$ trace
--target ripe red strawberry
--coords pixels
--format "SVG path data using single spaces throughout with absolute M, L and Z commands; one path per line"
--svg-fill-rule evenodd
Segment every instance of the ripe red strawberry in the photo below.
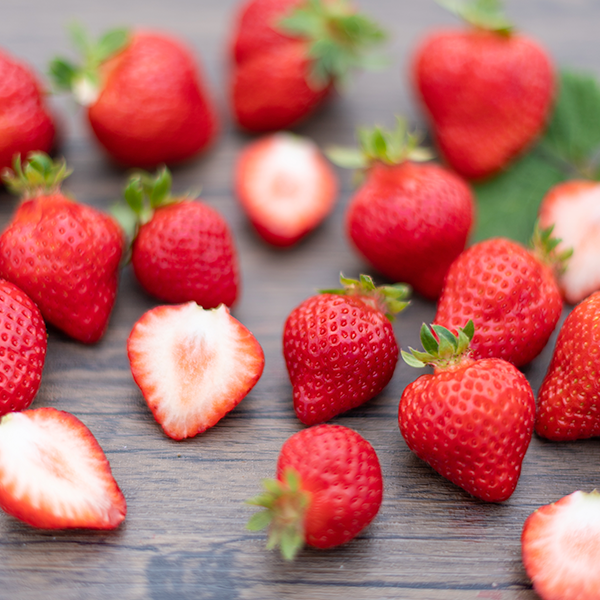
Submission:
M 25 293 L 8 281 L 0 279 L 0 328 L 4 334 L 0 338 L 0 415 L 28 408 L 39 390 L 47 348 L 47 338 L 45 324 L 38 308 Z
M 558 441 L 582 439 L 600 436 L 600 406 L 597 399 L 600 392 L 600 383 L 598 379 L 598 369 L 600 369 L 600 334 L 597 327 L 597 322 L 600 315 L 600 292 L 596 292 L 581 303 L 568 315 L 559 333 L 550 365 L 538 393 L 538 405 L 535 429 L 537 433 L 543 437 Z
M 473 222 L 474 200 L 470 189 L 462 179 L 448 170 L 433 164 L 418 164 L 414 161 L 428 160 L 429 156 L 427 152 L 417 147 L 417 137 L 407 134 L 405 122 L 398 118 L 397 128 L 392 132 L 383 131 L 377 127 L 372 130 L 359 130 L 361 149 L 354 152 L 343 149 L 332 149 L 328 154 L 338 165 L 365 169 L 365 180 L 350 202 L 347 214 L 347 232 L 355 246 L 373 267 L 392 281 L 404 281 L 424 296 L 433 300 L 439 296 L 446 273 L 451 263 L 464 249 Z
M 548 117 L 554 95 L 555 79 L 553 66 L 546 51 L 528 37 L 517 34 L 502 14 L 501 2 L 493 0 L 471 0 L 460 5 L 452 3 L 453 10 L 472 26 L 464 31 L 451 29 L 434 32 L 424 40 L 416 52 L 413 62 L 413 74 L 417 91 L 427 111 L 439 149 L 450 166 L 467 178 L 483 178 L 503 168 L 535 139 L 543 128 Z
M 479 499 L 490 502 L 500 502 L 510 497 L 515 489 L 520 475 L 522 462 L 532 436 L 535 411 L 534 395 L 526 378 L 515 366 L 501 359 L 491 358 L 476 360 L 471 358 L 468 348 L 474 332 L 473 322 L 469 321 L 455 336 L 447 329 L 434 324 L 431 331 L 425 324 L 421 330 L 421 339 L 425 352 L 402 352 L 403 357 L 409 365 L 419 367 L 428 364 L 434 366 L 434 373 L 422 376 L 406 387 L 401 397 L 399 409 L 399 427 L 408 447 L 440 474 Z
M 0 48 L 0 172 L 11 165 L 15 154 L 25 155 L 36 150 L 47 152 L 52 148 L 56 134 L 54 120 L 46 105 L 42 88 L 36 76 L 30 67 L 17 60 Z
M 311 140 L 286 133 L 277 133 L 262 138 L 248 145 L 239 157 L 235 177 L 236 193 L 252 224 L 263 239 L 269 243 L 281 247 L 293 245 L 320 224 L 333 208 L 338 192 L 337 179 L 332 169 Z
M 407 287 L 400 284 L 376 288 L 370 278 L 361 274 L 360 281 L 341 277 L 344 289 L 327 291 L 307 299 L 292 311 L 286 321 L 283 334 L 283 352 L 293 389 L 293 400 L 296 413 L 303 424 L 310 425 L 326 421 L 369 400 L 382 391 L 392 378 L 398 357 L 398 347 L 390 320 L 393 314 L 403 309 L 407 303 L 402 301 L 408 293 Z
M 231 41 L 232 75 L 230 96 L 235 119 L 241 127 L 254 132 L 261 132 L 287 128 L 294 125 L 316 109 L 331 92 L 333 86 L 346 78 L 350 70 L 368 66 L 364 52 L 383 39 L 383 33 L 376 24 L 361 14 L 346 0 L 247 0 L 238 11 Z
M 35 527 L 49 529 L 83 528 L 92 529 L 112 529 L 118 527 L 126 516 L 126 501 L 111 473 L 110 465 L 97 441 L 87 427 L 71 414 L 48 407 L 7 414 L 0 420 L 0 507 L 9 514 Z
M 561 315 L 563 304 L 553 271 L 565 258 L 565 254 L 557 255 L 556 248 L 557 240 L 550 237 L 551 229 L 534 235 L 534 252 L 507 238 L 496 238 L 477 243 L 463 252 L 450 267 L 438 305 L 434 322 L 447 328 L 455 330 L 471 319 L 475 322 L 475 335 L 471 347 L 475 358 L 498 357 L 520 366 L 530 362 L 543 350 Z
M 95 44 L 90 41 L 85 33 L 78 28 L 74 32 L 74 39 L 87 62 L 81 68 L 63 59 L 55 59 L 51 64 L 51 70 L 56 86 L 73 92 L 80 103 L 87 106 L 88 120 L 97 139 L 113 159 L 124 165 L 149 168 L 165 163 L 170 164 L 181 162 L 204 150 L 215 138 L 218 128 L 217 115 L 204 85 L 199 67 L 190 50 L 178 40 L 162 33 L 141 30 L 132 32 L 117 30 L 107 33 Z
M 22 194 L 23 200 L 13 216 L 12 221 L 0 236 L 0 275 L 18 286 L 37 304 L 45 320 L 79 341 L 91 344 L 99 340 L 105 332 L 116 296 L 120 262 L 124 247 L 124 234 L 114 219 L 92 207 L 74 202 L 61 192 L 60 184 L 69 174 L 64 161 L 54 163 L 44 153 L 33 153 L 23 169 L 19 158 L 15 161 L 14 173 L 5 176 L 5 181 L 12 191 Z
M 132 374 L 156 420 L 168 436 L 178 440 L 196 435 L 213 426 L 244 399 L 260 378 L 264 367 L 264 355 L 261 347 L 250 331 L 232 316 L 224 305 L 207 311 L 193 302 L 181 305 L 157 307 L 145 313 L 134 326 L 128 339 L 127 348 Z
M 127 184 L 124 194 L 127 204 L 133 215 L 126 216 L 124 220 L 134 225 L 131 260 L 135 275 L 142 287 L 150 294 L 163 301 L 171 303 L 181 303 L 193 300 L 205 308 L 214 308 L 220 304 L 233 305 L 238 295 L 238 267 L 237 254 L 232 235 L 224 218 L 214 209 L 207 205 L 184 196 L 175 197 L 171 195 L 171 173 L 164 167 L 154 177 L 145 172 L 132 175 Z
M 525 522 L 521 538 L 523 562 L 528 575 L 532 580 L 534 589 L 542 600 L 598 600 L 600 587 L 600 500 L 600 493 L 593 491 L 589 493 L 577 491 L 551 504 L 543 506 L 530 515 Z
M 371 522 L 378 512 L 382 501 L 383 483 L 379 460 L 371 444 L 354 430 L 338 425 L 324 424 L 305 429 L 291 436 L 282 447 L 278 460 L 276 480 L 265 481 L 266 492 L 248 502 L 266 509 L 254 515 L 248 523 L 248 528 L 255 531 L 270 526 L 268 549 L 280 545 L 283 557 L 291 561 L 305 543 L 313 547 L 324 549 L 343 544 L 351 540 Z

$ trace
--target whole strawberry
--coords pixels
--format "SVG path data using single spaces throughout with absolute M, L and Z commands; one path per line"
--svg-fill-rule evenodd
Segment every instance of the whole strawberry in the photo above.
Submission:
M 307 299 L 292 311 L 286 321 L 283 334 L 283 352 L 293 390 L 293 400 L 296 413 L 302 424 L 311 425 L 326 421 L 369 400 L 382 391 L 392 378 L 398 357 L 398 347 L 390 320 L 393 314 L 403 309 L 407 303 L 402 301 L 408 293 L 407 287 L 400 284 L 376 288 L 370 277 L 361 274 L 360 281 L 342 277 L 343 289 L 331 290 Z
M 105 332 L 116 297 L 120 262 L 124 248 L 124 235 L 118 224 L 109 216 L 90 206 L 79 204 L 65 196 L 60 189 L 60 184 L 69 174 L 64 161 L 54 163 L 44 153 L 33 153 L 23 168 L 19 158 L 15 159 L 14 172 L 5 173 L 4 180 L 11 190 L 22 195 L 22 201 L 8 226 L 0 236 L 0 275 L 22 289 L 38 306 L 45 320 L 77 340 L 86 343 L 93 343 L 99 340 Z
M 554 273 L 567 258 L 566 254 L 556 252 L 557 239 L 551 237 L 552 229 L 541 232 L 537 229 L 533 239 L 533 252 L 507 238 L 494 238 L 477 243 L 466 250 L 456 259 L 449 269 L 438 305 L 434 322 L 454 331 L 470 319 L 474 320 L 475 332 L 471 347 L 475 358 L 495 357 L 504 359 L 518 366 L 526 365 L 543 350 L 556 326 L 562 312 L 563 304 Z
M 569 314 L 560 330 L 549 367 L 538 393 L 538 404 L 535 429 L 540 436 L 558 441 L 574 440 L 600 436 L 600 406 L 597 400 L 600 389 L 597 373 L 600 366 L 600 336 L 597 325 L 600 314 L 600 292 L 596 292 L 582 302 Z
M 304 544 L 321 549 L 330 548 L 350 541 L 372 521 L 378 512 L 382 501 L 383 483 L 379 460 L 371 444 L 355 431 L 339 425 L 324 424 L 305 429 L 291 436 L 282 447 L 277 464 L 277 479 L 265 481 L 266 492 L 248 502 L 254 505 L 264 507 L 264 511 L 255 514 L 248 523 L 248 529 L 257 530 L 270 526 L 268 549 L 280 545 L 283 557 L 291 561 Z
M 468 350 L 474 331 L 473 322 L 469 321 L 465 327 L 459 329 L 457 336 L 441 326 L 433 325 L 431 329 L 424 325 L 421 330 L 421 339 L 425 353 L 410 349 L 410 353 L 403 352 L 402 356 L 409 365 L 419 367 L 429 364 L 435 368 L 433 374 L 423 375 L 405 388 L 399 404 L 399 424 L 402 435 L 411 450 L 440 474 L 479 499 L 490 502 L 500 502 L 510 497 L 515 489 L 520 475 L 522 462 L 533 433 L 535 410 L 534 395 L 526 378 L 515 366 L 501 359 L 472 359 Z
M 470 0 L 462 3 L 439 2 L 466 20 L 471 27 L 464 31 L 451 29 L 434 32 L 424 40 L 416 52 L 413 62 L 413 71 L 416 89 L 428 113 L 439 149 L 450 166 L 467 178 L 480 178 L 488 176 L 503 168 L 535 139 L 543 128 L 549 114 L 554 94 L 555 78 L 552 64 L 545 50 L 529 38 L 516 33 L 502 13 L 500 0 Z
M 137 280 L 148 293 L 163 301 L 174 303 L 194 301 L 205 308 L 213 308 L 221 304 L 232 305 L 238 297 L 238 261 L 233 239 L 226 221 L 217 211 L 201 202 L 191 200 L 185 196 L 175 197 L 171 195 L 171 175 L 167 168 L 163 168 L 154 177 L 145 172 L 132 175 L 128 182 L 124 194 L 129 208 L 133 211 L 136 223 L 131 251 L 131 261 Z
M 334 85 L 346 79 L 350 70 L 367 66 L 364 52 L 384 39 L 383 33 L 376 24 L 361 14 L 346 0 L 248 0 L 242 4 L 238 11 L 231 42 L 232 71 L 230 96 L 235 119 L 242 128 L 256 132 L 275 130 L 293 126 L 317 108 L 331 92 Z
M 207 147 L 216 136 L 218 127 L 217 115 L 205 88 L 200 70 L 190 50 L 177 39 L 159 32 L 117 30 L 108 32 L 94 45 L 84 32 L 77 26 L 74 30 L 74 39 L 86 60 L 85 64 L 79 67 L 63 59 L 55 59 L 51 64 L 51 73 L 58 88 L 73 91 L 79 102 L 86 106 L 89 123 L 98 140 L 112 158 L 123 165 L 150 168 L 164 163 L 171 164 L 189 159 Z
M 356 151 L 334 148 L 329 151 L 330 158 L 341 166 L 360 168 L 365 171 L 365 180 L 352 198 L 347 212 L 346 225 L 348 234 L 355 246 L 375 269 L 393 281 L 404 281 L 426 298 L 434 299 L 439 296 L 447 270 L 452 262 L 463 250 L 473 223 L 474 199 L 469 187 L 459 176 L 437 165 L 418 162 L 429 158 L 428 152 L 418 147 L 416 137 L 407 133 L 405 122 L 399 118 L 394 132 L 386 132 L 377 127 L 372 130 L 360 129 L 358 133 L 361 149 Z

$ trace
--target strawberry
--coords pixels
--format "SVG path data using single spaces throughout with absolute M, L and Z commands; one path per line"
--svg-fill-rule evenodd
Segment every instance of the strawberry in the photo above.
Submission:
M 383 483 L 379 460 L 371 444 L 358 433 L 344 426 L 324 424 L 299 431 L 285 442 L 278 458 L 276 479 L 265 481 L 266 492 L 248 502 L 254 505 L 264 507 L 264 511 L 255 513 L 248 523 L 248 528 L 255 531 L 270 526 L 268 549 L 280 545 L 283 557 L 291 561 L 304 544 L 321 549 L 329 548 L 346 543 L 358 535 L 377 515 L 382 501 Z
M 45 324 L 38 308 L 25 293 L 8 281 L 0 279 L 0 328 L 4 334 L 0 338 L 0 415 L 28 408 L 39 390 L 47 348 L 47 338 Z
M 405 121 L 398 119 L 397 128 L 391 133 L 376 127 L 372 130 L 359 129 L 360 150 L 354 151 L 332 147 L 328 154 L 340 166 L 362 168 L 365 172 L 365 180 L 350 202 L 346 217 L 347 232 L 357 249 L 375 269 L 391 280 L 406 282 L 426 298 L 433 299 L 439 297 L 445 275 L 451 263 L 463 250 L 473 223 L 474 199 L 469 187 L 459 176 L 435 164 L 420 164 L 416 161 L 428 160 L 430 153 L 418 147 L 416 136 L 407 133 Z
M 293 400 L 296 413 L 302 424 L 311 425 L 328 420 L 341 413 L 361 405 L 381 392 L 392 378 L 398 358 L 398 347 L 390 320 L 393 314 L 403 309 L 407 303 L 402 301 L 408 293 L 407 287 L 400 284 L 376 288 L 370 277 L 361 274 L 360 281 L 341 277 L 343 289 L 331 290 L 307 299 L 292 311 L 285 322 L 283 337 L 283 352 L 293 390 Z
M 474 320 L 476 331 L 471 346 L 475 358 L 495 357 L 504 359 L 518 366 L 529 363 L 540 353 L 547 343 L 561 315 L 563 304 L 553 270 L 567 258 L 564 253 L 556 254 L 557 239 L 551 237 L 552 230 L 536 231 L 533 240 L 533 251 L 528 250 L 516 242 L 505 238 L 495 238 L 479 242 L 463 252 L 450 267 L 438 305 L 434 323 L 455 330 L 469 319 Z
M 213 426 L 244 399 L 260 378 L 264 367 L 264 355 L 261 347 L 250 331 L 232 316 L 223 304 L 215 309 L 205 310 L 193 302 L 175 306 L 159 306 L 145 313 L 134 325 L 127 342 L 127 351 L 133 377 L 155 418 L 169 437 L 178 440 L 196 435 Z
M 25 154 L 37 150 L 46 152 L 50 151 L 54 143 L 56 130 L 54 119 L 47 107 L 41 85 L 32 69 L 0 49 L 0 171 L 11 166 L 15 154 Z
M 93 343 L 99 340 L 105 332 L 116 296 L 120 262 L 124 247 L 124 237 L 121 228 L 112 218 L 90 206 L 76 203 L 61 192 L 60 184 L 69 174 L 64 161 L 54 162 L 44 153 L 33 153 L 23 168 L 19 158 L 15 159 L 14 172 L 5 175 L 5 181 L 11 190 L 22 194 L 23 198 L 10 223 L 0 236 L 0 275 L 18 286 L 38 305 L 45 320 L 75 339 L 85 343 Z
M 538 393 L 538 405 L 535 428 L 538 435 L 557 441 L 574 440 L 600 436 L 600 406 L 597 400 L 600 389 L 597 373 L 600 368 L 600 334 L 597 327 L 597 322 L 600 315 L 600 292 L 596 292 L 582 302 L 568 315 L 559 332 L 551 361 Z
M 0 507 L 9 514 L 35 527 L 49 529 L 83 528 L 92 529 L 115 529 L 126 517 L 126 501 L 111 473 L 110 465 L 94 436 L 84 424 L 71 414 L 47 407 L 4 415 L 0 422 Z
M 500 502 L 510 497 L 515 489 L 520 475 L 522 462 L 533 433 L 535 410 L 535 399 L 529 383 L 523 374 L 509 362 L 495 358 L 475 359 L 470 356 L 469 345 L 474 333 L 473 321 L 469 321 L 464 328 L 458 328 L 458 336 L 436 324 L 430 329 L 424 324 L 421 330 L 421 339 L 425 352 L 413 350 L 401 354 L 410 366 L 422 367 L 428 364 L 434 367 L 433 374 L 423 375 L 407 386 L 402 395 L 399 407 L 399 424 L 402 435 L 411 450 L 440 474 L 472 495 L 487 502 Z
M 55 84 L 59 89 L 72 91 L 80 103 L 86 106 L 89 123 L 97 139 L 113 159 L 122 165 L 150 168 L 166 163 L 178 163 L 192 157 L 206 148 L 215 138 L 218 128 L 217 115 L 205 88 L 200 70 L 190 50 L 177 39 L 159 32 L 115 30 L 106 33 L 95 45 L 78 26 L 73 30 L 75 42 L 86 59 L 86 63 L 80 67 L 64 59 L 55 59 L 50 67 Z
M 269 243 L 281 247 L 293 245 L 320 224 L 332 210 L 337 196 L 338 188 L 336 176 L 328 163 L 311 140 L 286 133 L 275 133 L 248 144 L 238 159 L 235 177 L 236 193 L 251 222 L 260 236 Z
M 135 275 L 141 285 L 148 293 L 165 302 L 176 303 L 194 301 L 206 308 L 213 308 L 222 303 L 230 306 L 236 301 L 238 294 L 238 266 L 237 255 L 232 235 L 224 218 L 214 209 L 201 202 L 191 200 L 185 196 L 171 196 L 171 173 L 164 166 L 154 177 L 145 171 L 131 176 L 124 192 L 126 204 L 119 213 L 125 216 L 124 222 L 133 223 L 133 239 L 131 251 L 131 260 Z
M 383 32 L 375 23 L 356 11 L 348 0 L 248 0 L 239 7 L 231 41 L 232 72 L 230 96 L 235 119 L 242 128 L 256 133 L 287 128 L 296 124 L 316 109 L 330 94 L 335 84 L 345 81 L 350 70 L 369 66 L 364 52 L 384 38 Z
M 500 0 L 471 0 L 463 3 L 449 2 L 442 3 L 470 24 L 471 28 L 463 31 L 451 29 L 435 31 L 423 41 L 414 56 L 412 69 L 415 86 L 428 114 L 439 149 L 450 166 L 467 178 L 483 178 L 501 170 L 533 141 L 543 129 L 549 115 L 555 91 L 554 68 L 546 51 L 530 38 L 517 34 L 502 13 Z
M 541 507 L 529 516 L 525 522 L 521 537 L 523 562 L 528 575 L 532 580 L 534 589 L 542 600 L 598 600 L 600 587 L 600 513 L 600 494 L 597 490 L 590 493 L 577 491 L 553 503 Z

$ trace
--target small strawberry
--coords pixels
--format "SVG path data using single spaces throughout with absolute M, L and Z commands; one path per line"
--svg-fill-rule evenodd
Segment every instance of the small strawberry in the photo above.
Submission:
M 8 226 L 0 236 L 0 275 L 18 286 L 38 305 L 45 320 L 80 342 L 93 343 L 99 340 L 105 332 L 116 296 L 120 262 L 124 247 L 124 235 L 118 224 L 109 216 L 90 206 L 79 204 L 65 196 L 60 189 L 61 182 L 70 174 L 64 161 L 54 163 L 44 153 L 32 153 L 23 168 L 19 158 L 15 159 L 14 172 L 5 173 L 4 180 L 13 192 L 22 194 L 22 201 Z
M 87 427 L 73 415 L 48 407 L 25 411 L 7 414 L 0 421 L 0 507 L 9 514 L 35 527 L 49 529 L 83 528 L 90 529 L 115 529 L 126 517 L 126 501 L 111 473 L 110 465 L 97 441 Z
M 51 150 L 54 142 L 56 130 L 54 120 L 46 105 L 43 91 L 37 77 L 30 67 L 15 59 L 0 48 L 0 171 L 11 166 L 15 154 L 25 155 L 36 150 L 46 152 Z
M 532 580 L 534 589 L 542 600 L 598 600 L 600 596 L 600 511 L 600 494 L 597 490 L 590 493 L 577 491 L 551 504 L 543 506 L 530 515 L 525 522 L 521 538 L 523 561 L 527 574 Z
M 474 320 L 476 332 L 471 347 L 475 358 L 495 357 L 504 359 L 518 366 L 526 365 L 543 350 L 556 326 L 562 312 L 563 304 L 553 271 L 567 258 L 566 254 L 556 252 L 557 239 L 551 237 L 552 230 L 536 231 L 533 240 L 533 251 L 528 250 L 516 242 L 505 238 L 494 238 L 477 243 L 466 250 L 456 259 L 449 269 L 438 305 L 434 322 L 454 331 L 470 319 Z
M 428 364 L 434 367 L 433 374 L 423 375 L 405 388 L 399 404 L 399 424 L 402 435 L 411 450 L 444 477 L 479 499 L 490 502 L 500 502 L 510 497 L 515 489 L 520 475 L 522 462 L 532 436 L 535 411 L 535 399 L 527 379 L 517 368 L 502 359 L 492 358 L 476 360 L 470 357 L 469 345 L 474 333 L 473 321 L 469 321 L 464 328 L 459 328 L 457 337 L 444 327 L 433 325 L 431 329 L 424 324 L 421 330 L 421 339 L 425 352 L 413 350 L 401 354 L 410 366 L 422 367 Z
M 45 324 L 38 308 L 25 293 L 8 281 L 0 279 L 0 329 L 4 333 L 0 337 L 0 416 L 10 412 L 24 410 L 30 406 L 40 387 L 47 349 L 47 338 Z
M 241 127 L 250 131 L 261 132 L 287 128 L 294 125 L 316 109 L 327 97 L 335 85 L 344 81 L 352 69 L 369 66 L 364 52 L 383 40 L 383 32 L 376 24 L 355 10 L 348 0 L 248 0 L 239 7 L 231 43 L 231 52 L 233 67 L 230 96 L 235 118 Z
M 267 548 L 273 548 L 280 544 L 282 555 L 288 560 L 292 560 L 304 544 L 321 549 L 329 548 L 348 542 L 369 525 L 378 513 L 382 501 L 383 483 L 379 460 L 371 444 L 356 432 L 344 426 L 325 424 L 304 429 L 291 436 L 282 447 L 277 464 L 276 479 L 264 481 L 266 492 L 248 502 L 266 509 L 254 515 L 247 524 L 250 530 L 259 530 L 269 526 L 270 530 Z
M 538 393 L 538 404 L 535 430 L 541 436 L 558 441 L 574 440 L 600 436 L 600 405 L 598 401 L 600 386 L 598 375 L 600 368 L 600 334 L 597 325 L 600 314 L 600 292 L 596 292 L 577 305 L 567 317 L 561 328 L 556 342 L 552 359 Z
M 81 67 L 63 59 L 55 59 L 50 67 L 55 84 L 59 89 L 73 91 L 78 101 L 86 107 L 89 123 L 97 139 L 113 159 L 122 165 L 150 168 L 166 163 L 177 163 L 192 157 L 206 148 L 215 138 L 218 128 L 217 115 L 205 88 L 200 70 L 191 51 L 178 40 L 159 32 L 115 30 L 108 32 L 94 44 L 80 27 L 74 27 L 72 36 L 86 62 Z
M 463 31 L 451 29 L 434 32 L 422 42 L 413 59 L 413 74 L 417 91 L 428 113 L 439 149 L 450 166 L 467 178 L 482 178 L 501 170 L 536 138 L 545 125 L 553 100 L 555 84 L 554 69 L 546 51 L 528 37 L 517 34 L 504 16 L 500 0 L 471 0 L 466 2 L 440 2 L 468 22 L 472 28 Z
M 408 288 L 401 284 L 376 288 L 370 277 L 361 274 L 360 281 L 341 277 L 342 289 L 327 291 L 307 299 L 292 311 L 286 321 L 283 334 L 283 352 L 293 390 L 293 400 L 296 413 L 302 424 L 311 425 L 326 421 L 369 400 L 381 392 L 392 378 L 398 358 L 398 347 L 390 320 L 393 314 L 402 310 L 408 303 L 401 301 L 407 296 Z
M 293 245 L 321 223 L 333 208 L 338 192 L 337 179 L 332 169 L 311 140 L 287 133 L 277 133 L 262 138 L 249 144 L 240 155 L 236 168 L 235 181 L 237 195 L 251 222 L 261 237 L 270 244 L 283 247 Z
M 341 166 L 365 169 L 365 180 L 350 202 L 346 218 L 348 235 L 361 253 L 375 269 L 393 281 L 404 281 L 426 298 L 434 299 L 439 296 L 446 273 L 451 263 L 464 249 L 473 222 L 474 200 L 469 187 L 459 176 L 437 165 L 416 163 L 429 158 L 429 153 L 417 146 L 417 137 L 407 133 L 405 122 L 399 118 L 394 132 L 386 132 L 377 127 L 372 130 L 359 129 L 360 151 L 332 148 L 328 154 L 332 160 Z
M 175 306 L 159 306 L 145 313 L 134 326 L 127 341 L 127 351 L 133 376 L 155 418 L 169 437 L 178 440 L 196 435 L 213 426 L 244 399 L 260 378 L 264 367 L 264 355 L 261 347 L 250 331 L 232 316 L 223 304 L 215 309 L 205 310 L 193 302 Z

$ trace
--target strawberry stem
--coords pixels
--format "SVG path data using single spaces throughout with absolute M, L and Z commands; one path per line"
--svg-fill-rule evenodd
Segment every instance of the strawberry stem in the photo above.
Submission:
M 566 269 L 568 261 L 574 252 L 572 247 L 559 251 L 558 247 L 562 240 L 552 236 L 554 225 L 542 230 L 539 225 L 539 222 L 536 222 L 530 245 L 534 256 L 543 263 L 547 265 L 558 275 L 562 274 Z
M 501 35 L 508 36 L 513 32 L 514 28 L 513 24 L 509 21 L 505 15 L 502 2 L 498 0 L 436 0 L 438 4 L 476 28 L 497 33 Z

